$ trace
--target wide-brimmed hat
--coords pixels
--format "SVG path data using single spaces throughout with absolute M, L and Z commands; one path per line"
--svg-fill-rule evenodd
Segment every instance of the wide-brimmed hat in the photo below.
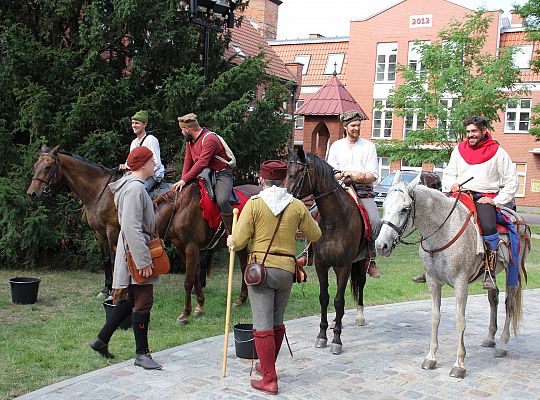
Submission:
M 151 150 L 144 146 L 139 146 L 130 152 L 127 159 L 127 164 L 129 168 L 133 171 L 140 169 L 147 161 L 153 157 L 153 154 Z
M 278 160 L 269 160 L 262 163 L 260 167 L 259 175 L 264 179 L 273 180 L 284 180 L 287 175 L 287 165 L 285 162 Z

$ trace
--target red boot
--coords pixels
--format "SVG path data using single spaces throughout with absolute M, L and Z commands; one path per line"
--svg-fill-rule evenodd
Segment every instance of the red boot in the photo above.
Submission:
M 254 331 L 255 344 L 260 363 L 263 378 L 260 380 L 251 379 L 251 386 L 256 389 L 271 394 L 277 394 L 278 390 L 277 379 L 275 368 L 275 356 L 276 350 L 274 330 L 269 330 L 265 331 Z
M 273 327 L 274 334 L 275 350 L 275 356 L 274 361 L 277 360 L 278 355 L 285 335 L 285 325 L 281 324 L 283 325 L 277 325 Z M 255 365 L 255 371 L 261 375 L 263 375 L 261 365 L 259 361 L 257 361 Z

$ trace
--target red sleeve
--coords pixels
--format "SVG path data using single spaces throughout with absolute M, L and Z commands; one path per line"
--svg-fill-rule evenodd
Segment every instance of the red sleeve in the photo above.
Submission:
M 192 167 L 194 163 L 191 151 L 192 144 L 188 142 L 186 142 L 186 150 L 185 154 L 183 167 L 182 172 L 182 179 L 187 182 L 188 181 L 184 178 L 187 173 Z
M 186 170 L 186 168 L 184 165 L 183 175 L 183 179 L 186 183 L 197 177 L 205 168 L 209 167 L 211 161 L 214 156 L 220 148 L 220 144 L 219 140 L 215 135 L 211 134 L 207 134 L 206 137 L 201 137 L 201 144 L 204 138 L 204 142 L 202 145 L 201 151 L 199 156 L 190 169 Z

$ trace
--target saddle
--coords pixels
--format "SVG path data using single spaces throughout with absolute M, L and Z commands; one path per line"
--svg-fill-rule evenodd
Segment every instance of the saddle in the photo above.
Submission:
M 206 191 L 211 200 L 215 202 L 216 201 L 214 188 L 216 184 L 216 180 L 214 171 L 209 168 L 205 168 L 198 176 L 203 183 Z M 234 189 L 230 193 L 229 202 L 232 204 L 239 204 L 240 200 L 236 194 Z
M 474 222 L 481 236 L 483 234 L 482 229 L 478 221 L 476 205 L 473 198 L 471 194 L 467 192 L 461 192 L 461 196 L 459 198 L 460 202 L 470 211 L 473 213 Z M 500 207 L 502 208 L 497 208 L 497 213 L 502 214 L 507 221 L 510 221 L 517 225 L 520 221 L 516 213 L 513 211 L 504 207 Z M 509 234 L 508 224 L 504 224 L 497 222 L 496 224 L 497 230 L 499 234 Z M 458 194 L 457 192 L 451 194 L 451 197 L 457 198 Z
M 358 199 L 366 197 L 374 197 L 372 196 L 362 196 L 362 194 L 358 194 L 353 188 L 349 187 L 345 187 L 346 191 L 352 198 L 356 203 L 364 223 L 366 239 L 370 242 L 371 234 L 371 227 L 368 213 L 362 202 Z

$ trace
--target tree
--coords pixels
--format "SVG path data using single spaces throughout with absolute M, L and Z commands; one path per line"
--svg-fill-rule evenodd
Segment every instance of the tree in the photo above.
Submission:
M 515 13 L 521 15 L 524 19 L 524 24 L 527 32 L 526 37 L 530 42 L 538 42 L 540 39 L 540 0 L 529 0 L 527 3 L 521 6 L 515 5 L 513 11 Z M 531 126 L 528 132 L 534 136 L 535 136 L 536 140 L 540 140 L 540 105 L 538 104 L 533 107 L 532 111 Z M 540 72 L 540 50 L 536 49 L 535 57 L 531 60 L 531 68 L 536 72 Z
M 451 149 L 464 136 L 463 119 L 473 115 L 482 115 L 491 121 L 499 121 L 498 111 L 503 110 L 514 88 L 514 84 L 520 81 L 519 70 L 512 64 L 512 48 L 501 49 L 498 56 L 482 53 L 491 19 L 490 15 L 479 11 L 468 15 L 461 21 L 451 21 L 448 27 L 438 33 L 438 40 L 432 43 L 416 43 L 420 59 L 419 65 L 398 65 L 398 71 L 404 80 L 403 84 L 390 93 L 386 107 L 393 107 L 395 114 L 404 117 L 406 128 L 410 128 L 403 140 L 394 140 L 388 143 L 377 143 L 379 154 L 387 155 L 392 159 L 406 159 L 410 164 L 434 163 L 448 160 Z
M 133 135 L 130 128 L 130 116 L 140 109 L 148 109 L 150 116 L 148 128 L 160 139 L 163 163 L 174 163 L 180 173 L 183 153 L 182 138 L 176 118 L 189 112 L 196 112 L 203 123 L 224 136 L 237 156 L 238 176 L 247 176 L 261 159 L 279 156 L 287 144 L 292 127 L 281 118 L 283 100 L 287 100 L 288 86 L 266 77 L 263 55 L 235 65 L 222 57 L 229 42 L 229 35 L 211 34 L 210 49 L 209 82 L 205 83 L 200 62 L 203 44 L 201 32 L 189 22 L 189 15 L 174 0 L 26 0 L 7 0 L 0 3 L 0 141 L 0 261 L 9 266 L 33 265 L 40 262 L 53 252 L 74 265 L 97 261 L 96 241 L 81 216 L 78 204 L 61 190 L 53 204 L 31 203 L 25 194 L 41 144 L 61 145 L 61 150 L 75 153 L 111 168 L 125 161 Z M 258 98 L 254 95 L 261 86 L 266 86 L 265 96 Z M 244 0 L 238 7 L 246 6 Z

